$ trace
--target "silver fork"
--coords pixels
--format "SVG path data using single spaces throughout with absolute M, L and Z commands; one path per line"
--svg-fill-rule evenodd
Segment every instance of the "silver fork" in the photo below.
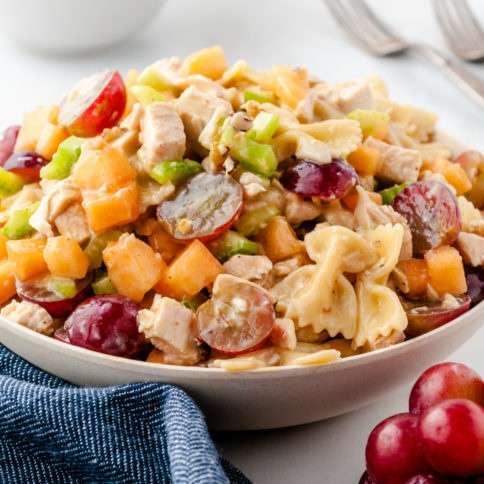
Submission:
M 466 0 L 433 0 L 433 7 L 439 24 L 449 46 L 454 53 L 459 57 L 465 60 L 475 61 L 484 58 L 484 34 L 480 24 L 475 16 Z
M 432 47 L 420 42 L 407 41 L 394 33 L 373 13 L 363 0 L 325 0 L 327 7 L 340 25 L 356 43 L 366 50 L 378 56 L 385 56 L 395 54 L 401 54 L 411 49 L 421 54 L 439 68 L 458 86 L 484 109 L 484 81 L 474 76 L 463 66 L 447 58 Z

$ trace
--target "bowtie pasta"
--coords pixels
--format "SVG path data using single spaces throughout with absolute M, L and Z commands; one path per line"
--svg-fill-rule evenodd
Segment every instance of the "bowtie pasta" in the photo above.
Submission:
M 431 330 L 457 317 L 480 301 L 480 287 L 476 288 L 484 262 L 484 227 L 482 222 L 484 158 L 477 150 L 458 153 L 436 134 L 437 116 L 422 109 L 393 102 L 382 79 L 373 75 L 349 81 L 328 83 L 310 74 L 305 67 L 275 66 L 257 71 L 241 60 L 229 68 L 223 50 L 216 46 L 196 52 L 183 59 L 167 58 L 122 76 L 110 68 L 82 80 L 56 105 L 41 106 L 25 114 L 21 125 L 7 127 L 0 142 L 0 233 L 1 315 L 62 342 L 117 356 L 172 365 L 191 365 L 243 371 L 270 366 L 323 364 L 393 345 Z

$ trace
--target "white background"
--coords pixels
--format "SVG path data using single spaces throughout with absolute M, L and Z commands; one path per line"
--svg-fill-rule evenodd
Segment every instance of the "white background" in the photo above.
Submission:
M 392 100 L 425 108 L 438 114 L 440 127 L 455 134 L 475 148 L 484 150 L 484 110 L 476 105 L 431 65 L 417 54 L 412 53 L 388 58 L 376 58 L 354 47 L 331 18 L 322 0 L 244 0 L 167 0 L 162 10 L 138 35 L 122 45 L 90 55 L 58 56 L 40 55 L 23 49 L 0 35 L 0 129 L 21 121 L 23 112 L 41 104 L 56 103 L 80 78 L 106 67 L 118 68 L 123 75 L 131 68 L 141 69 L 157 59 L 169 56 L 183 57 L 200 48 L 218 44 L 222 45 L 230 64 L 243 57 L 255 68 L 265 68 L 274 64 L 303 65 L 320 78 L 330 81 L 345 80 L 376 72 L 386 80 Z M 409 386 L 376 404 L 348 415 L 317 423 L 294 428 L 255 432 L 213 434 L 219 451 L 257 483 L 323 483 L 348 484 L 357 483 L 364 468 L 364 449 L 367 436 L 376 423 L 389 415 L 406 410 Z M 412 0 L 400 1 L 368 0 L 385 20 L 406 37 L 423 40 L 449 52 L 433 16 L 430 0 Z M 484 375 L 484 328 L 447 360 L 464 362 Z M 474 63 L 468 68 L 484 80 L 484 63 Z M 471 2 L 484 24 L 484 3 L 475 0 Z

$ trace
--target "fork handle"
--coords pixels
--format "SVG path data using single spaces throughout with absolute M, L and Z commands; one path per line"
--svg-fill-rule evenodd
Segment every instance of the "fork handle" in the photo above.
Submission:
M 418 52 L 423 55 L 444 72 L 450 80 L 451 80 L 459 87 L 470 97 L 482 107 L 484 108 L 484 80 L 481 79 L 475 76 L 464 67 L 448 58 L 433 48 L 419 43 L 412 43 L 411 47 Z

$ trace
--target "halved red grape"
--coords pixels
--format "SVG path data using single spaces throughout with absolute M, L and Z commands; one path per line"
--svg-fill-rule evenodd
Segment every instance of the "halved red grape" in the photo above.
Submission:
M 85 278 L 76 282 L 76 294 L 72 297 L 66 297 L 57 291 L 49 281 L 49 279 L 43 276 L 31 279 L 23 282 L 18 280 L 16 282 L 17 293 L 21 298 L 39 305 L 45 308 L 53 318 L 62 317 L 66 317 L 80 302 L 89 297 L 92 293 L 91 286 L 92 276 L 90 275 Z
M 484 299 L 484 271 L 482 267 L 472 267 L 465 265 L 465 271 L 467 287 L 467 293 L 471 299 L 471 307 L 473 307 L 479 303 Z
M 335 159 L 328 163 L 319 163 L 305 159 L 300 159 L 294 164 L 285 169 L 281 177 L 281 182 L 286 189 L 305 197 L 317 197 L 329 201 L 342 198 L 351 189 L 359 183 L 359 178 L 356 172 L 352 166 L 344 160 L 340 159 Z
M 127 95 L 124 82 L 118 71 L 113 69 L 106 69 L 81 80 L 77 84 L 60 104 L 60 109 L 58 118 L 59 124 L 66 126 L 71 134 L 80 137 L 90 137 L 98 135 L 106 128 L 114 126 L 120 120 L 125 108 Z
M 13 153 L 3 164 L 3 168 L 8 171 L 15 173 L 30 181 L 38 181 L 40 178 L 40 169 L 47 164 L 49 160 L 47 160 L 35 151 L 27 150 L 22 150 Z
M 443 325 L 451 321 L 470 309 L 471 297 L 465 294 L 456 297 L 457 306 L 447 306 L 441 301 L 418 301 L 408 300 L 401 298 L 402 305 L 407 315 L 408 321 L 408 325 L 405 331 L 408 336 L 417 336 L 426 333 Z
M 5 129 L 0 135 L 0 166 L 2 166 L 5 162 L 12 154 L 14 150 L 15 145 L 20 127 L 19 125 L 12 125 Z
M 406 219 L 412 234 L 413 252 L 419 254 L 436 247 L 443 245 L 450 245 L 456 240 L 461 228 L 461 217 L 458 203 L 456 198 L 447 186 L 439 182 L 431 180 L 422 180 L 409 185 L 399 192 L 392 201 L 392 207 Z
M 215 289 L 211 299 L 202 304 L 197 311 L 197 321 L 200 338 L 212 348 L 224 353 L 235 354 L 259 348 L 268 339 L 275 323 L 275 310 L 269 297 L 262 288 L 243 280 L 238 281 L 228 280 Z
M 118 294 L 107 294 L 91 297 L 77 306 L 67 319 L 63 328 L 55 332 L 55 337 L 71 344 L 107 354 L 131 358 L 137 356 L 148 349 L 149 344 L 142 333 L 138 331 L 137 315 L 141 307 L 129 298 Z
M 165 230 L 177 240 L 182 241 L 189 241 L 196 238 L 205 242 L 216 238 L 231 227 L 237 219 L 242 209 L 243 201 L 243 191 L 241 186 L 232 176 L 219 172 L 202 172 L 188 179 L 187 183 L 180 186 L 173 199 L 162 202 L 157 208 L 157 217 Z

